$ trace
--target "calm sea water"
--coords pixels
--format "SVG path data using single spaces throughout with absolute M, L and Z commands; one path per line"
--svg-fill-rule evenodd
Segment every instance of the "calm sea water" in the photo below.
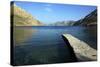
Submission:
M 92 48 L 97 49 L 97 32 L 96 27 L 92 26 L 93 27 L 82 27 L 78 26 L 72 27 L 60 26 L 54 27 L 56 26 L 40 26 L 38 27 L 15 27 L 14 30 L 14 64 L 17 65 L 34 64 L 35 64 L 56 63 L 71 62 L 75 61 L 74 58 L 71 57 L 71 54 L 68 48 L 66 43 L 64 41 L 62 37 L 62 34 L 70 34 L 85 42 L 89 44 Z

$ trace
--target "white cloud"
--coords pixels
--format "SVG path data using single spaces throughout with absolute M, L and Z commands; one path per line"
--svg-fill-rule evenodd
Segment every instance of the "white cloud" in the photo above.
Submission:
M 50 4 L 45 4 L 44 6 L 44 10 L 50 12 L 52 12 L 53 11 L 52 6 L 54 5 Z
M 46 7 L 45 10 L 49 12 L 52 12 L 52 9 L 48 7 Z

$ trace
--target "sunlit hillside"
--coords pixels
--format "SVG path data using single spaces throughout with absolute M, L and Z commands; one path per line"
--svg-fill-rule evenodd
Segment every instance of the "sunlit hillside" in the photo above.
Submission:
M 14 4 L 11 5 L 12 10 L 11 15 L 13 20 L 14 26 L 41 26 L 43 24 L 41 22 L 36 19 L 30 14 L 28 13 L 23 9 Z

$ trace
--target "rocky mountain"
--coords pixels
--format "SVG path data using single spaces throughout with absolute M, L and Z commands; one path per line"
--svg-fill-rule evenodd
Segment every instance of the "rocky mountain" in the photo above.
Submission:
M 13 19 L 12 24 L 13 22 L 14 26 L 41 26 L 43 24 L 38 20 L 36 19 L 30 14 L 23 9 L 14 4 L 11 4 L 11 10 L 12 8 L 11 13 L 11 18 Z
M 73 24 L 76 25 L 81 25 L 85 26 L 96 25 L 97 23 L 97 9 L 96 9 L 89 14 L 84 17 L 84 18 L 77 21 L 75 21 L 77 22 Z
M 76 21 L 62 21 L 56 22 L 52 24 L 49 25 L 54 26 L 80 26 L 78 25 L 86 26 L 97 25 L 97 9 L 96 9 L 90 13 L 81 19 L 80 19 Z

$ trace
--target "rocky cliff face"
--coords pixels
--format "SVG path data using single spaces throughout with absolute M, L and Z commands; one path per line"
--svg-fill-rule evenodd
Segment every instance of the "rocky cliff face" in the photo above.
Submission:
M 12 10 L 11 11 L 11 15 L 13 20 L 12 24 L 13 22 L 14 26 L 41 26 L 43 24 L 36 19 L 30 14 L 28 13 L 24 10 L 14 4 L 11 5 Z
M 89 14 L 84 17 L 84 18 L 77 21 L 76 22 L 74 25 L 80 25 L 87 26 L 96 25 L 97 23 L 97 9 L 93 11 Z
M 82 25 L 96 25 L 97 23 L 97 10 L 95 10 L 86 16 L 85 17 L 82 21 L 83 22 Z

